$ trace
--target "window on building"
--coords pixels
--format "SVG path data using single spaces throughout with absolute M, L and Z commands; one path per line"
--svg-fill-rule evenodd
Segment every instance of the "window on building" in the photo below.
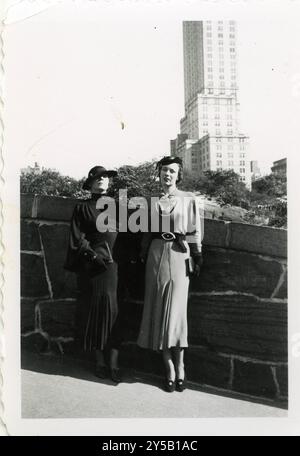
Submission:
M 228 142 L 233 142 L 233 138 L 228 138 Z M 231 145 L 230 147 L 232 147 Z M 229 146 L 228 145 L 228 147 L 229 147 Z
M 225 69 L 224 71 L 224 68 L 220 68 L 219 71 L 220 73 L 224 73 Z
M 207 32 L 207 37 L 210 38 L 212 37 L 212 33 L 211 32 Z
M 228 162 L 228 166 L 233 167 L 234 165 L 234 164 L 233 160 L 229 160 Z
M 228 128 L 227 133 L 228 135 L 232 135 L 233 134 L 233 130 L 229 129 Z
M 245 158 L 245 153 L 240 153 L 240 158 Z
M 223 46 L 223 44 L 224 44 L 222 40 L 219 40 L 218 42 L 219 46 Z
M 232 126 L 232 122 L 227 122 L 227 126 L 231 126 L 230 127 Z
M 228 153 L 228 158 L 233 158 L 233 153 Z
M 245 166 L 245 161 L 243 160 L 240 161 L 240 166 Z
M 234 39 L 235 38 L 235 34 L 231 33 L 229 34 L 229 38 Z
M 240 168 L 240 173 L 245 173 L 245 168 Z
M 225 82 L 224 81 L 220 81 L 220 87 L 225 87 Z
M 216 153 L 216 157 L 221 158 L 222 158 L 222 153 Z

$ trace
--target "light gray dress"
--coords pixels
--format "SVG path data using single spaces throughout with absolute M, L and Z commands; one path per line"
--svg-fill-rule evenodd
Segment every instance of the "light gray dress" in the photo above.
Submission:
M 190 246 L 193 245 L 193 252 L 201 252 L 201 236 L 200 215 L 196 199 L 192 193 L 184 192 L 177 190 L 170 196 L 163 195 L 151 211 L 151 217 L 159 217 L 159 231 L 168 231 L 162 228 L 162 224 L 170 226 L 169 232 L 185 234 L 187 238 L 183 242 L 187 252 L 182 250 L 176 241 L 166 241 L 152 237 L 151 233 L 144 235 L 143 249 L 148 251 L 146 267 L 145 293 L 143 315 L 137 344 L 142 347 L 157 350 L 162 350 L 166 348 L 177 347 L 183 348 L 188 346 L 187 304 L 188 299 L 189 279 L 188 263 L 190 255 Z

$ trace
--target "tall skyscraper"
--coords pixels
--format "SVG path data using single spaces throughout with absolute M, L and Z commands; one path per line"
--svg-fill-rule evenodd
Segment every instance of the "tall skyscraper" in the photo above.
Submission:
M 247 155 L 250 139 L 239 131 L 239 105 L 237 97 L 238 88 L 237 81 L 236 21 L 183 21 L 184 79 L 185 115 L 180 122 L 180 133 L 175 140 L 171 140 L 171 154 L 179 156 L 183 159 L 184 167 L 194 174 L 200 174 L 204 171 L 209 170 L 233 169 L 250 189 L 251 185 L 250 165 Z

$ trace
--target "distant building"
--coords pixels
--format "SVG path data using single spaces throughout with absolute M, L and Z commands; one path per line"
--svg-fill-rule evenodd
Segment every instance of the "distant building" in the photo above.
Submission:
M 284 158 L 273 162 L 273 166 L 271 167 L 271 171 L 275 174 L 286 174 L 287 168 L 287 160 L 288 159 Z
M 186 169 L 195 174 L 200 174 L 207 170 L 233 169 L 247 185 L 251 189 L 251 178 L 250 163 L 248 159 L 249 138 L 239 131 L 239 104 L 237 98 L 236 22 L 234 21 L 183 21 L 184 77 L 185 115 L 180 122 L 180 133 L 175 140 L 171 140 L 171 154 L 182 157 Z
M 261 176 L 260 168 L 258 166 L 258 161 L 250 161 L 250 165 L 251 177 L 252 181 L 254 181 L 260 178 Z

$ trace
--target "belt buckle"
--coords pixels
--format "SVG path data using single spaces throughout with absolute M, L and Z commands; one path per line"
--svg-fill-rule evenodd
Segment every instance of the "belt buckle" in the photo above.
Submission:
M 166 241 L 170 241 L 175 239 L 176 238 L 174 234 L 174 233 L 169 232 L 165 232 L 161 234 L 161 237 Z

